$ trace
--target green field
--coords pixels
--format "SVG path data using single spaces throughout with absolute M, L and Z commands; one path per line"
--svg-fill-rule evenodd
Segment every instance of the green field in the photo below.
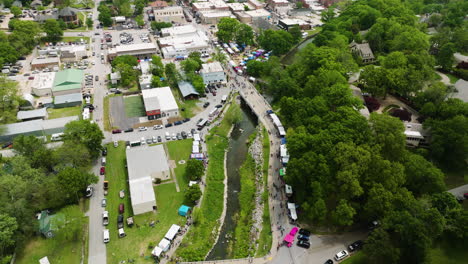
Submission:
M 143 101 L 142 96 L 137 95 L 139 96 L 132 96 L 124 97 L 125 112 L 126 112 L 127 117 L 138 117 L 145 116 L 145 110 Z
M 117 231 L 117 223 L 115 219 L 117 215 L 119 203 L 125 203 L 125 218 L 132 216 L 131 205 L 127 180 L 127 172 L 125 166 L 125 146 L 121 141 L 118 148 L 114 148 L 112 144 L 108 144 L 108 152 L 106 170 L 106 178 L 109 182 L 109 193 L 107 197 L 108 201 L 107 209 L 111 219 L 108 226 L 111 236 L 111 240 L 107 246 L 107 251 L 108 263 L 118 263 L 123 260 L 134 259 L 136 263 L 154 263 L 151 253 L 152 248 L 159 243 L 172 224 L 177 224 L 183 226 L 185 223 L 185 218 L 178 215 L 177 210 L 182 203 L 184 198 L 183 192 L 176 192 L 175 183 L 167 183 L 154 187 L 156 196 L 157 210 L 156 214 L 151 212 L 133 217 L 136 224 L 132 227 L 126 227 L 125 231 L 127 235 L 125 238 L 118 238 Z M 187 159 L 191 150 L 191 140 L 181 140 L 167 143 L 170 154 L 172 159 Z M 185 170 L 178 168 L 186 166 L 178 164 L 178 166 L 175 170 L 181 189 L 185 187 L 187 183 L 183 182 Z M 118 194 L 120 190 L 125 190 L 126 195 L 124 199 L 120 199 Z M 154 228 L 149 226 L 150 221 L 156 221 L 157 223 Z M 150 250 L 149 244 L 153 245 Z
M 200 102 L 199 100 L 192 99 L 194 100 L 188 100 L 182 101 L 184 102 L 178 101 L 179 110 L 180 109 L 186 109 L 183 111 L 181 110 L 180 113 L 183 118 L 191 118 L 201 111 L 201 107 L 200 107 L 196 104 Z
M 77 116 L 81 114 L 81 107 L 79 106 L 73 106 L 75 107 L 57 108 L 49 108 L 47 109 L 48 115 L 48 119 L 53 119 L 71 116 Z
M 42 236 L 36 236 L 30 239 L 23 250 L 17 254 L 15 263 L 20 264 L 24 264 L 39 263 L 39 259 L 47 256 L 50 262 L 59 264 L 80 263 L 81 259 L 83 242 L 87 246 L 87 237 L 88 221 L 85 220 L 86 225 L 84 225 L 80 237 L 85 238 L 85 242 L 81 239 L 77 240 L 78 241 L 61 240 L 57 237 L 47 239 Z M 77 205 L 73 208 L 79 211 L 80 207 Z M 86 260 L 85 263 L 87 263 L 86 253 L 85 256 Z
M 67 42 L 71 42 L 80 41 L 82 38 L 84 42 L 89 43 L 90 43 L 90 38 L 88 37 L 82 36 L 78 36 L 76 37 L 62 37 L 62 40 L 60 41 Z

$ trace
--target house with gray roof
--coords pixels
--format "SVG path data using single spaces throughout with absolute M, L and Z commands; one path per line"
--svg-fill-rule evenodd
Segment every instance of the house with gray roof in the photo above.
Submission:
M 359 56 L 364 64 L 367 64 L 375 62 L 375 58 L 373 53 L 368 43 L 357 43 L 353 41 L 353 42 L 349 44 L 349 47 L 353 53 Z
M 40 108 L 40 109 L 24 111 L 18 111 L 17 115 L 17 119 L 19 120 L 26 121 L 38 119 L 44 119 L 48 116 L 46 108 Z
M 199 94 L 193 86 L 192 84 L 186 81 L 180 81 L 178 84 L 178 86 L 183 98 L 186 99 L 193 99 L 198 97 L 199 95 Z

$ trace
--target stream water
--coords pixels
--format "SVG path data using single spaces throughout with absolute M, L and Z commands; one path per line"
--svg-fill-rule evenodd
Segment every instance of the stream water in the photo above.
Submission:
M 245 160 L 248 154 L 248 147 L 246 143 L 250 135 L 254 132 L 257 125 L 257 118 L 246 105 L 242 104 L 241 108 L 243 117 L 241 122 L 234 127 L 230 137 L 229 149 L 227 155 L 226 163 L 227 177 L 227 201 L 225 218 L 219 235 L 219 239 L 208 256 L 206 260 L 213 260 L 230 258 L 228 249 L 229 243 L 236 227 L 235 216 L 238 214 L 239 210 L 238 192 L 240 191 L 240 178 L 238 170 Z
M 283 57 L 281 61 L 284 64 L 289 65 L 293 63 L 294 62 L 294 58 L 298 51 L 302 50 L 305 47 L 314 40 L 314 37 L 310 37 L 312 38 L 307 39 L 292 50 Z

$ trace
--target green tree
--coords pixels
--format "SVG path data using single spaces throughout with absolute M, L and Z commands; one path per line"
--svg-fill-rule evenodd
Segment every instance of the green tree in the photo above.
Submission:
M 92 28 L 93 26 L 93 20 L 92 19 L 88 17 L 86 20 L 86 24 L 88 28 Z
M 347 201 L 343 199 L 341 199 L 338 205 L 333 213 L 333 219 L 336 224 L 342 226 L 348 226 L 353 224 L 353 220 L 354 216 L 356 213 L 355 209 L 349 205 Z
M 120 63 L 115 66 L 116 71 L 120 72 L 121 77 L 120 82 L 120 84 L 124 87 L 129 87 L 137 81 L 138 72 L 130 65 L 128 64 Z
M 159 31 L 163 28 L 167 28 L 172 27 L 172 23 L 168 22 L 160 22 L 152 21 L 151 23 L 151 27 L 153 31 L 157 30 Z
M 84 6 L 86 8 L 93 8 L 95 5 L 93 0 L 81 0 L 81 2 Z
M 318 199 L 314 204 L 312 208 L 312 212 L 311 217 L 315 220 L 320 223 L 324 221 L 327 215 L 327 208 L 324 200 L 322 199 Z
M 88 149 L 82 144 L 77 144 L 73 142 L 64 142 L 64 144 L 58 148 L 56 154 L 60 159 L 60 164 L 63 166 L 70 166 L 76 168 L 84 168 L 89 165 L 91 161 Z
M 83 172 L 76 168 L 66 167 L 59 171 L 56 178 L 62 187 L 64 198 L 70 202 L 78 202 L 83 195 L 84 191 L 89 185 L 98 181 L 98 177 L 93 174 L 87 173 L 88 172 Z
M 293 26 L 288 30 L 292 37 L 293 37 L 294 43 L 298 43 L 302 38 L 302 33 L 300 28 L 298 27 L 300 26 Z M 297 3 L 301 3 L 303 2 L 299 2 Z
M 6 124 L 8 123 L 12 123 L 17 121 L 16 116 L 21 98 L 18 93 L 17 82 L 11 80 L 4 76 L 0 76 L 0 87 L 3 87 L 0 90 L 0 98 L 3 98 L 3 100 L 0 100 L 0 123 Z
M 166 84 L 164 81 L 161 81 L 161 77 L 153 75 L 151 81 L 151 87 L 155 88 L 159 87 L 163 87 L 167 85 Z
M 298 9 L 302 9 L 303 7 L 303 2 L 296 2 L 296 8 Z
M 236 124 L 242 121 L 242 112 L 238 104 L 231 104 L 230 108 L 225 117 L 227 121 L 231 124 Z
M 258 42 L 262 48 L 268 50 L 272 50 L 274 55 L 280 55 L 284 54 L 290 50 L 294 42 L 293 36 L 289 32 L 281 30 L 277 31 L 269 29 L 262 32 L 258 38 Z
M 212 59 L 216 61 L 218 61 L 223 64 L 227 61 L 227 56 L 225 54 L 218 51 L 217 51 L 213 54 L 212 55 Z
M 191 73 L 193 74 L 188 75 L 189 78 L 196 91 L 201 95 L 205 94 L 205 85 L 203 81 L 203 78 L 199 75 L 195 74 Z
M 107 27 L 112 26 L 113 22 L 112 20 L 112 16 L 110 8 L 106 5 L 105 4 L 101 4 L 100 6 L 99 4 L 98 10 L 99 12 L 98 19 L 103 25 Z M 105 2 L 100 2 L 103 3 Z
M 46 39 L 50 41 L 56 41 L 60 40 L 63 35 L 63 31 L 58 21 L 53 19 L 49 19 L 45 21 L 43 25 L 43 29 L 46 34 Z
M 194 159 L 189 159 L 187 162 L 186 170 L 186 174 L 190 179 L 191 180 L 199 180 L 203 176 L 204 172 L 205 169 L 202 161 Z
M 376 141 L 381 147 L 381 152 L 383 157 L 393 161 L 400 160 L 402 158 L 401 154 L 404 153 L 405 145 L 404 127 L 402 122 L 397 118 L 384 114 L 371 113 L 370 122 L 374 135 Z
M 177 87 L 177 83 L 182 79 L 179 72 L 178 71 L 175 64 L 173 63 L 168 63 L 165 67 L 165 74 L 167 79 L 171 86 L 172 87 Z
M 21 16 L 22 12 L 21 8 L 20 8 L 16 6 L 12 6 L 10 9 L 10 11 L 14 16 L 16 19 L 20 14 Z
M 152 71 L 153 75 L 163 76 L 164 74 L 164 65 L 160 56 L 154 55 L 153 54 L 151 61 Z
M 374 96 L 379 97 L 386 97 L 387 93 L 386 81 L 386 70 L 381 67 L 376 67 L 372 65 L 364 67 L 364 69 L 360 75 L 359 79 L 364 85 L 364 90 Z
M 264 70 L 265 64 L 262 62 L 255 60 L 249 60 L 246 65 L 247 67 L 247 73 L 251 76 L 256 77 L 260 77 L 262 74 Z
M 204 64 L 203 63 L 203 61 L 201 59 L 201 53 L 199 52 L 191 52 L 188 56 L 188 58 L 194 60 L 200 65 Z
M 219 41 L 227 43 L 235 39 L 235 35 L 236 31 L 237 28 L 240 23 L 237 19 L 231 18 L 221 18 L 217 26 L 218 30 L 216 33 L 216 37 L 217 36 Z
M 184 196 L 186 204 L 192 205 L 196 204 L 196 200 L 197 202 L 201 197 L 202 193 L 199 185 L 197 184 L 195 184 L 186 189 Z
M 431 196 L 431 202 L 434 208 L 436 208 L 442 216 L 447 216 L 450 212 L 451 211 L 456 210 L 460 210 L 461 208 L 460 204 L 456 200 L 454 195 L 448 192 L 439 192 L 441 193 L 436 193 Z
M 249 25 L 241 23 L 240 23 L 235 27 L 234 40 L 235 42 L 240 45 L 244 44 L 247 45 L 252 45 L 254 40 L 254 35 L 253 30 Z
M 436 167 L 432 163 L 428 161 L 423 157 L 417 154 L 407 153 L 407 157 L 404 162 L 405 168 L 406 180 L 406 184 L 407 188 L 413 192 L 417 196 L 421 195 L 426 194 L 436 193 L 444 191 L 446 188 L 444 181 L 444 174 Z
M 115 67 L 119 64 L 125 64 L 133 67 L 138 65 L 138 60 L 136 57 L 129 55 L 120 55 L 122 56 L 117 56 L 112 62 L 112 66 Z
M 135 18 L 136 24 L 137 22 L 138 27 L 140 27 L 140 28 L 144 26 L 145 22 L 144 23 L 143 15 L 139 14 L 141 15 L 136 16 Z
M 6 214 L 0 214 L 0 256 L 4 256 L 4 253 L 5 255 L 7 249 L 15 245 L 15 234 L 18 229 L 18 225 L 15 218 L 11 217 Z
M 327 22 L 331 21 L 335 16 L 334 8 L 330 7 L 329 8 L 321 13 L 321 20 L 326 23 Z
M 143 14 L 143 10 L 147 3 L 147 0 L 136 0 L 134 1 L 135 9 L 135 15 L 141 15 Z
M 389 233 L 385 230 L 381 228 L 377 228 L 377 229 L 371 232 L 368 238 L 364 247 L 364 251 L 365 255 L 369 258 L 370 263 L 376 263 L 375 261 L 386 264 L 395 264 L 399 263 L 400 255 L 400 249 L 393 246 L 392 239 Z
M 189 58 L 181 62 L 181 66 L 185 73 L 189 74 L 190 73 L 194 73 L 194 72 L 199 70 L 201 66 L 196 60 L 192 59 Z
M 454 59 L 453 55 L 456 51 L 456 46 L 452 43 L 447 43 L 442 46 L 436 56 L 436 60 L 438 65 L 439 65 L 445 70 L 450 71 L 452 68 L 454 63 Z
M 65 143 L 69 142 L 79 144 L 83 144 L 88 150 L 92 159 L 94 159 L 98 157 L 102 148 L 101 144 L 104 136 L 98 125 L 96 123 L 92 123 L 87 120 L 82 120 L 78 121 L 73 121 L 66 124 L 64 134 L 64 141 Z

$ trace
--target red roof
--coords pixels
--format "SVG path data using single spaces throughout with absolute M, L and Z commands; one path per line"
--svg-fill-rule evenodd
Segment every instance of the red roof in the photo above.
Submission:
M 150 4 L 148 5 L 155 8 L 161 8 L 166 7 L 168 6 L 167 2 L 163 1 L 158 1 L 160 0 L 153 2 L 148 3 Z

